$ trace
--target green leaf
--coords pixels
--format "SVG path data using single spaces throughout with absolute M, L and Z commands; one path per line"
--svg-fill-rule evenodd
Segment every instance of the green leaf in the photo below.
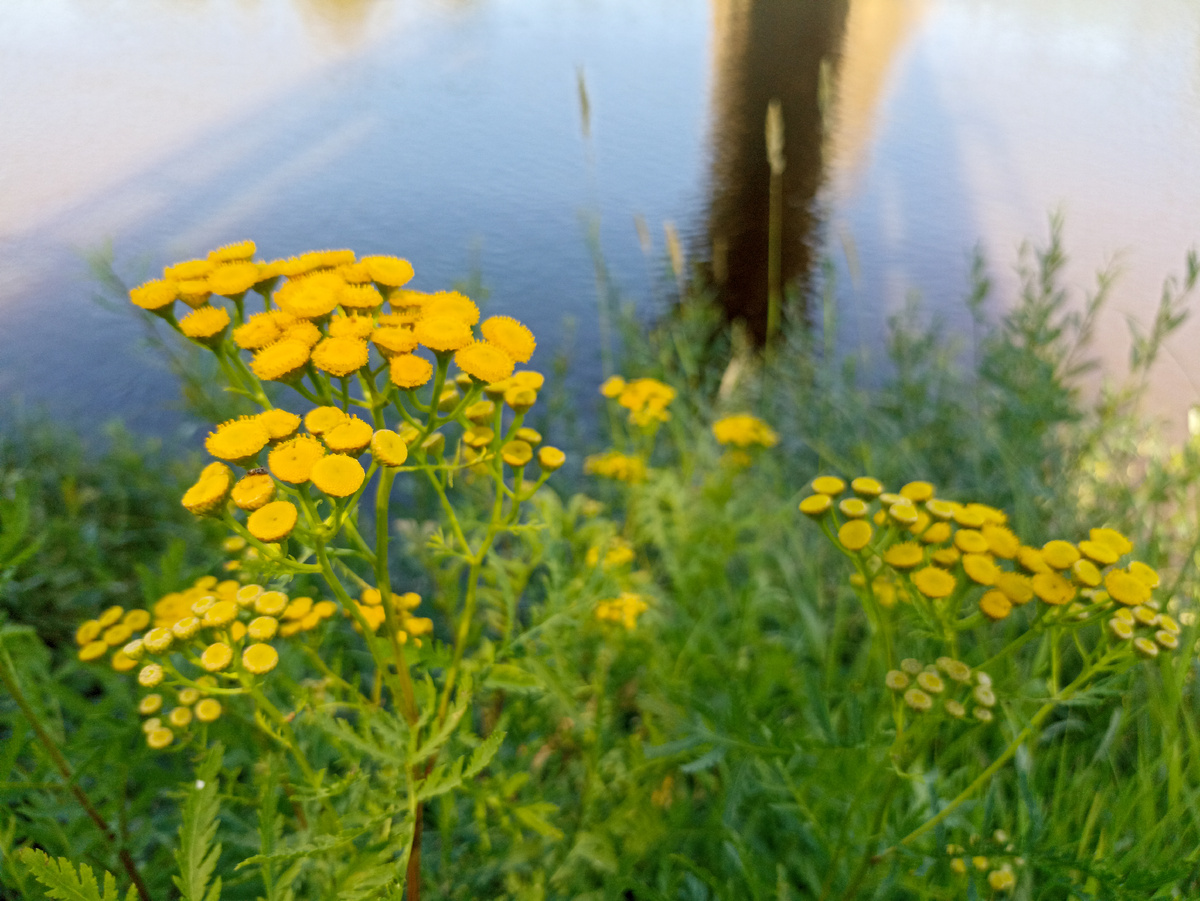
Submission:
M 546 838 L 557 840 L 563 838 L 563 832 L 546 820 L 546 815 L 557 811 L 557 805 L 547 802 L 539 802 L 521 806 L 513 809 L 512 813 L 522 824 Z
M 462 775 L 465 758 L 461 757 L 448 764 L 443 764 L 436 767 L 417 788 L 416 798 L 418 802 L 440 795 L 457 787 L 462 783 Z
M 485 681 L 487 687 L 515 692 L 523 692 L 540 691 L 545 687 L 537 677 L 520 667 L 510 664 L 496 664 L 489 671 Z
M 103 891 L 98 883 L 91 868 L 85 864 L 80 864 L 78 874 L 69 859 L 60 858 L 56 861 L 38 849 L 26 848 L 17 853 L 19 860 L 38 882 L 47 888 L 47 896 L 56 901 L 120 901 L 115 877 L 107 871 L 103 871 Z M 136 897 L 136 889 L 131 886 L 126 896 L 126 901 L 133 901 Z
M 473 751 L 463 774 L 464 779 L 473 778 L 489 764 L 499 750 L 505 737 L 506 733 L 501 731 L 494 731 Z
M 196 780 L 187 792 L 179 835 L 179 846 L 175 855 L 180 873 L 172 879 L 185 901 L 219 901 L 221 885 L 219 877 L 209 885 L 221 851 L 221 844 L 213 842 L 218 826 L 218 779 L 223 757 L 223 746 L 217 742 L 197 769 Z
M 459 693 L 453 708 L 449 711 L 441 727 L 414 751 L 409 760 L 410 765 L 414 765 L 436 754 L 448 740 L 458 725 L 466 711 L 470 700 L 470 695 L 465 693 Z

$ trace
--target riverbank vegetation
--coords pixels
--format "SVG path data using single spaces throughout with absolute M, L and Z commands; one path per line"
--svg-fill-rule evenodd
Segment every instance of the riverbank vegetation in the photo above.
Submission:
M 212 355 L 221 382 L 256 412 L 211 428 L 204 454 L 176 465 L 119 440 L 98 460 L 43 426 L 4 439 L 1 506 L 0 895 L 24 898 L 284 899 L 297 898 L 727 899 L 1172 898 L 1200 894 L 1200 746 L 1195 665 L 1200 438 L 1170 444 L 1138 415 L 1138 388 L 1197 280 L 1196 261 L 1165 288 L 1158 320 L 1135 339 L 1129 387 L 1080 390 L 1107 281 L 1083 301 L 1061 288 L 1063 252 L 1056 230 L 1048 246 L 1023 255 L 1023 294 L 993 319 L 982 269 L 969 299 L 975 338 L 965 345 L 908 309 L 889 322 L 886 361 L 839 356 L 833 293 L 785 319 L 779 341 L 760 352 L 744 345 L 699 290 L 649 331 L 627 318 L 620 365 L 598 389 L 603 436 L 593 448 L 568 445 L 560 413 L 543 414 L 544 376 L 526 369 L 538 324 L 484 316 L 461 293 L 411 293 L 402 260 L 319 253 L 265 268 L 248 263 L 254 247 L 225 248 L 134 291 L 134 302 Z

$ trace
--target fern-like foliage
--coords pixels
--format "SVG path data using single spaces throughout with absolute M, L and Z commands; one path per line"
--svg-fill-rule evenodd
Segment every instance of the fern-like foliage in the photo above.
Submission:
M 175 852 L 180 874 L 172 878 L 184 901 L 220 901 L 221 881 L 219 876 L 210 883 L 221 851 L 221 845 L 214 840 L 218 825 L 218 774 L 222 765 L 223 746 L 217 742 L 197 769 L 195 782 L 188 790 L 179 835 L 179 846 Z
M 102 887 L 88 864 L 80 864 L 77 872 L 72 862 L 65 858 L 54 859 L 38 849 L 26 848 L 18 853 L 18 859 L 37 881 L 46 887 L 48 897 L 57 901 L 121 901 L 115 877 L 109 871 L 102 871 Z M 134 901 L 137 897 L 136 889 L 131 886 L 125 897 L 125 901 Z

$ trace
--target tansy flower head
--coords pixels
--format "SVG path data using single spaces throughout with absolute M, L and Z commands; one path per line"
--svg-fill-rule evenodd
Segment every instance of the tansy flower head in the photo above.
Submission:
M 224 308 L 205 305 L 194 310 L 178 322 L 180 329 L 185 336 L 203 344 L 211 346 L 219 343 L 231 320 L 229 314 Z
M 336 406 L 322 406 L 315 408 L 307 413 L 304 419 L 305 426 L 311 434 L 319 436 L 345 420 L 349 415 Z
M 338 292 L 345 284 L 340 277 L 331 273 L 317 273 L 299 278 L 291 279 L 279 288 L 274 295 L 274 300 L 282 310 L 300 319 L 318 319 L 331 313 L 338 306 Z
M 133 631 L 142 631 L 149 623 L 151 618 L 149 612 L 143 609 L 134 609 L 129 611 L 124 615 L 123 620 Z
M 1080 552 L 1074 545 L 1066 541 L 1054 540 L 1046 543 L 1042 549 L 1042 556 L 1047 565 L 1056 570 L 1064 570 L 1069 568 L 1074 562 L 1080 558 Z
M 266 428 L 272 442 L 277 442 L 289 438 L 297 432 L 301 423 L 301 419 L 298 415 L 282 409 L 268 409 L 258 415 L 258 418 Z
M 1022 574 L 1004 571 L 998 574 L 995 581 L 995 587 L 1003 593 L 1013 604 L 1022 605 L 1029 602 L 1034 596 L 1033 586 L 1030 578 Z
M 233 653 L 231 648 L 226 642 L 215 642 L 207 647 L 201 655 L 200 663 L 203 668 L 210 672 L 216 672 L 226 669 L 232 661 Z
M 209 723 L 213 722 L 221 716 L 222 709 L 219 701 L 214 698 L 204 698 L 195 706 L 195 716 L 198 721 L 202 723 Z
M 255 376 L 266 381 L 288 381 L 301 373 L 308 362 L 310 354 L 310 346 L 303 341 L 295 338 L 285 338 L 262 348 L 256 353 L 251 363 L 250 367 Z
M 1146 603 L 1151 598 L 1151 589 L 1147 584 L 1134 576 L 1126 570 L 1109 570 L 1104 579 L 1105 589 L 1114 600 L 1131 607 Z
M 994 584 L 1000 571 L 991 558 L 984 554 L 967 553 L 963 556 L 961 561 L 964 571 L 969 578 L 977 584 L 989 586 Z
M 933 497 L 934 493 L 934 487 L 931 483 L 924 481 L 914 481 L 903 486 L 900 490 L 900 495 L 914 502 L 920 502 L 927 501 Z
M 392 256 L 366 256 L 360 262 L 366 268 L 372 280 L 378 284 L 393 288 L 401 287 L 412 279 L 414 272 L 412 265 L 406 260 Z
M 1074 599 L 1076 592 L 1075 586 L 1060 574 L 1056 572 L 1048 572 L 1044 573 L 1036 573 L 1031 580 L 1034 593 L 1045 603 L 1057 606 L 1063 605 Z
M 207 467 L 199 480 L 186 491 L 182 499 L 183 506 L 190 512 L 196 515 L 206 515 L 219 511 L 228 497 L 232 481 L 231 471 L 221 463 L 220 469 L 213 472 L 212 467 Z
M 988 542 L 980 531 L 972 529 L 960 529 L 954 535 L 954 543 L 957 548 L 964 553 L 987 553 L 989 549 Z
M 625 379 L 618 375 L 614 375 L 605 380 L 600 387 L 600 393 L 605 397 L 611 399 L 616 399 L 623 391 L 626 385 Z
M 161 666 L 157 664 L 148 664 L 141 669 L 138 675 L 138 681 L 140 685 L 147 688 L 151 688 L 155 687 L 161 683 L 163 678 L 163 670 Z
M 242 478 L 233 487 L 231 495 L 233 501 L 242 510 L 251 511 L 259 509 L 273 499 L 275 492 L 275 481 L 267 474 L 252 474 Z
M 283 333 L 283 338 L 299 341 L 311 350 L 321 341 L 324 336 L 319 328 L 312 322 L 305 320 L 299 320 L 286 327 Z
M 325 448 L 318 439 L 309 435 L 298 435 L 272 448 L 268 458 L 268 467 L 278 480 L 292 484 L 301 484 L 310 480 L 313 465 L 325 455 Z
M 565 453 L 561 450 L 555 447 L 549 446 L 542 446 L 538 452 L 538 462 L 541 469 L 546 472 L 553 472 L 559 469 L 565 462 Z
M 463 434 L 463 442 L 469 446 L 476 449 L 486 447 L 491 444 L 495 438 L 495 434 L 494 430 L 487 426 L 477 425 L 465 430 Z
M 1159 574 L 1152 568 L 1143 562 L 1134 560 L 1130 562 L 1127 568 L 1130 575 L 1142 582 L 1149 588 L 1153 589 L 1159 586 L 1160 582 Z
M 267 429 L 257 418 L 244 418 L 223 423 L 206 438 L 205 446 L 209 453 L 221 460 L 234 461 L 247 460 L 253 457 L 266 446 L 270 439 Z
M 800 502 L 799 507 L 801 512 L 811 517 L 817 517 L 823 515 L 832 508 L 833 504 L 831 497 L 828 494 L 818 493 L 805 498 Z
M 371 335 L 371 340 L 383 355 L 389 357 L 410 353 L 416 348 L 418 343 L 413 330 L 410 328 L 393 326 L 376 329 Z
M 255 643 L 247 647 L 243 653 L 242 660 L 243 667 L 249 672 L 256 675 L 261 675 L 269 672 L 275 668 L 279 660 L 278 652 L 270 645 L 263 643 Z
M 413 389 L 427 384 L 433 376 L 433 366 L 428 360 L 409 353 L 394 356 L 391 360 L 389 371 L 391 382 L 402 389 Z
M 290 601 L 285 593 L 278 591 L 267 591 L 260 594 L 253 602 L 255 611 L 260 614 L 266 616 L 278 617 L 288 608 Z
M 483 322 L 480 329 L 485 340 L 503 351 L 516 362 L 528 362 L 536 347 L 536 341 L 533 334 L 528 327 L 513 318 L 505 316 L 492 316 Z
M 169 746 L 173 742 L 174 735 L 170 729 L 160 726 L 147 732 L 146 737 L 147 745 L 154 750 L 160 750 Z
M 151 311 L 159 311 L 169 308 L 178 296 L 178 287 L 174 281 L 166 280 L 153 280 L 131 290 L 130 295 L 131 302 L 138 307 Z
M 396 432 L 389 430 L 379 430 L 373 435 L 370 445 L 372 455 L 376 462 L 384 466 L 393 467 L 402 466 L 407 459 L 408 449 L 403 439 Z
M 109 647 L 103 640 L 97 640 L 88 643 L 82 647 L 78 653 L 78 659 L 85 662 L 90 662 L 100 658 L 108 652 Z
M 536 403 L 537 395 L 533 389 L 513 385 L 504 392 L 504 402 L 517 413 L 525 413 Z
M 424 317 L 444 317 L 458 320 L 469 326 L 473 326 L 479 322 L 480 316 L 478 306 L 463 294 L 455 291 L 444 291 L 431 294 L 423 304 Z
M 1130 541 L 1122 534 L 1115 530 L 1107 528 L 1094 528 L 1089 531 L 1089 537 L 1092 541 L 1107 545 L 1120 557 L 1131 552 L 1133 547 Z
M 201 277 L 200 279 L 181 280 L 176 282 L 180 299 L 186 304 L 194 309 L 204 305 L 210 296 L 207 280 Z
M 329 450 L 333 452 L 358 456 L 370 443 L 374 433 L 371 425 L 355 416 L 347 416 L 344 420 L 331 428 L 324 433 L 323 439 Z
M 272 343 L 280 337 L 281 331 L 274 317 L 269 313 L 259 313 L 251 316 L 241 325 L 234 329 L 232 335 L 234 343 L 244 350 L 258 350 Z
M 421 319 L 414 327 L 414 335 L 419 344 L 438 352 L 455 351 L 467 346 L 474 340 L 469 323 L 462 319 L 450 316 L 432 316 Z
M 949 596 L 958 584 L 953 575 L 945 570 L 935 566 L 927 566 L 913 573 L 912 578 L 913 585 L 924 595 L 932 599 L 939 599 Z
M 871 498 L 876 497 L 883 492 L 883 485 L 876 479 L 869 477 L 857 477 L 851 483 L 851 487 L 853 491 L 861 496 Z
M 610 451 L 602 454 L 589 456 L 584 462 L 584 472 L 629 483 L 637 483 L 645 480 L 647 471 L 645 462 L 639 457 L 622 454 L 616 451 Z
M 201 279 L 205 278 L 214 268 L 214 263 L 208 260 L 188 260 L 164 268 L 164 278 L 175 281 L 183 281 Z
M 210 262 L 216 264 L 250 260 L 256 252 L 256 244 L 252 239 L 226 245 L 209 252 L 207 257 Z
M 910 541 L 894 544 L 884 552 L 884 561 L 889 565 L 898 569 L 910 569 L 924 562 L 924 552 L 919 544 Z
M 833 497 L 843 492 L 846 486 L 843 480 L 834 476 L 822 476 L 813 480 L 811 487 L 815 492 Z
M 251 513 L 247 522 L 247 529 L 255 538 L 265 543 L 277 542 L 288 536 L 296 525 L 298 514 L 296 507 L 288 501 L 273 501 Z
M 456 364 L 461 370 L 482 382 L 489 383 L 498 382 L 511 376 L 515 365 L 513 359 L 503 350 L 489 342 L 475 341 L 456 351 L 454 359 Z
M 732 444 L 738 447 L 748 447 L 754 445 L 760 445 L 764 447 L 772 447 L 778 443 L 778 436 L 767 424 L 760 419 L 749 414 L 735 414 L 718 419 L 712 426 L 714 436 L 719 444 L 724 445 Z
M 915 711 L 920 712 L 927 712 L 932 708 L 933 704 L 932 698 L 923 691 L 917 688 L 910 688 L 904 693 L 903 697 L 906 705 Z
M 242 261 L 219 266 L 212 271 L 207 277 L 208 285 L 213 293 L 230 298 L 236 298 L 242 295 L 261 280 L 259 268 L 255 263 Z
M 383 298 L 379 291 L 372 285 L 356 285 L 344 284 L 337 290 L 337 300 L 344 310 L 369 310 L 382 306 Z
M 328 324 L 328 333 L 331 337 L 366 339 L 375 328 L 374 320 L 368 315 L 333 316 Z
M 873 530 L 869 523 L 861 519 L 854 519 L 840 526 L 838 533 L 838 541 L 848 550 L 858 552 L 870 542 Z
M 1012 609 L 1012 603 L 1004 593 L 995 588 L 984 593 L 979 602 L 980 611 L 992 621 L 998 621 L 1008 616 Z
M 512 440 L 503 445 L 501 449 L 501 456 L 505 463 L 514 468 L 518 468 L 527 464 L 532 458 L 532 449 L 528 443 L 520 440 Z
M 319 369 L 336 377 L 346 377 L 357 371 L 367 364 L 369 356 L 368 344 L 364 340 L 352 338 L 326 338 L 317 345 L 312 353 L 312 362 Z
M 353 458 L 344 454 L 336 453 L 323 457 L 313 465 L 310 478 L 314 486 L 327 495 L 334 497 L 348 497 L 357 491 L 365 479 L 365 472 L 361 464 Z

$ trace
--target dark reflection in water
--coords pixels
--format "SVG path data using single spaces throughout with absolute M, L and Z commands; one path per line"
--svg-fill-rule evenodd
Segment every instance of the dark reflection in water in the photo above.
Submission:
M 781 260 L 783 283 L 804 286 L 818 250 L 816 197 L 824 179 L 823 153 L 825 132 L 821 100 L 822 82 L 835 70 L 847 18 L 846 0 L 712 0 L 714 60 L 713 116 L 710 134 L 712 153 L 708 238 L 713 277 L 720 301 L 731 318 L 743 318 L 760 341 L 765 335 L 768 291 L 769 169 L 764 138 L 766 110 L 771 99 L 779 99 L 784 119 L 786 168 L 783 175 L 783 238 Z

